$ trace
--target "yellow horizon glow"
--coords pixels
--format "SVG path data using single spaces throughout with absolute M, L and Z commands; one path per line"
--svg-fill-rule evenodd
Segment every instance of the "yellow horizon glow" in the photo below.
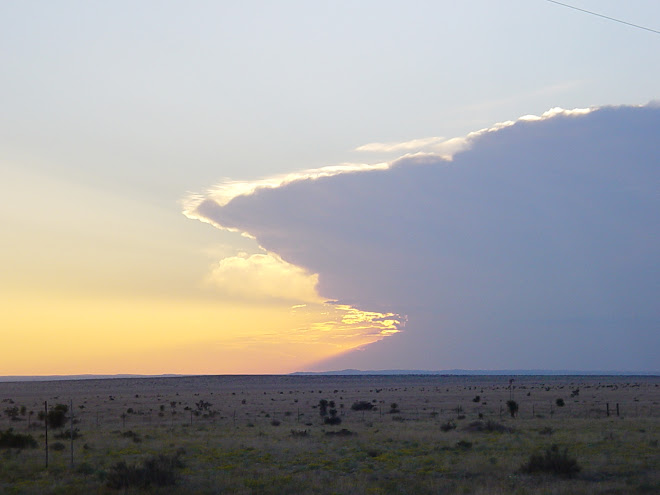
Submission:
M 381 339 L 395 331 L 396 315 L 383 322 L 372 320 L 385 316 L 378 313 L 369 313 L 359 317 L 360 311 L 352 307 L 323 304 L 299 305 L 265 305 L 187 300 L 114 299 L 86 297 L 81 295 L 37 297 L 26 294 L 22 296 L 4 296 L 0 304 L 1 322 L 4 333 L 0 375 L 137 374 L 254 374 L 287 373 Z

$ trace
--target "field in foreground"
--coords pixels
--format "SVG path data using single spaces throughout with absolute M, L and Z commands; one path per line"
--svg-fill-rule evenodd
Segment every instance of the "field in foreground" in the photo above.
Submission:
M 203 377 L 116 379 L 44 382 L 0 383 L 0 494 L 221 493 L 252 494 L 306 493 L 329 494 L 432 494 L 436 493 L 487 494 L 597 494 L 660 493 L 660 377 L 601 376 L 217 376 Z M 65 426 L 49 429 L 48 468 L 46 462 L 44 421 L 38 419 L 46 400 L 51 411 L 59 405 L 69 406 Z M 8 439 L 32 436 L 37 447 L 15 448 Z M 512 418 L 507 403 L 511 399 L 518 404 L 518 412 Z M 72 411 L 74 440 L 70 438 Z

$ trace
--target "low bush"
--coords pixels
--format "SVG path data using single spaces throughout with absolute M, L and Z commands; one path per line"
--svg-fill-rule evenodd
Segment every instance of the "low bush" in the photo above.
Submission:
M 342 429 L 338 431 L 333 431 L 325 432 L 326 437 L 327 436 L 332 436 L 345 437 L 354 435 L 355 433 L 352 432 L 346 429 Z
M 446 432 L 447 432 L 451 430 L 456 429 L 456 424 L 452 421 L 451 420 L 444 423 L 440 426 L 441 431 Z
M 466 431 L 475 432 L 500 433 L 510 433 L 514 430 L 494 421 L 489 420 L 485 422 L 481 421 L 475 421 L 470 423 L 465 429 Z
M 64 426 L 67 420 L 68 405 L 62 404 L 56 404 L 53 408 L 49 410 L 47 414 L 43 411 L 39 411 L 38 418 L 43 421 L 45 418 L 50 428 L 60 428 Z
M 554 444 L 546 450 L 544 454 L 534 454 L 530 457 L 529 461 L 521 466 L 520 471 L 527 474 L 533 474 L 544 473 L 567 477 L 572 477 L 578 473 L 581 469 L 575 458 L 569 457 L 566 447 L 563 451 L 560 451 L 558 445 Z
M 517 402 L 513 400 L 508 400 L 506 404 L 510 414 L 512 418 L 515 418 L 518 412 L 519 408 L 519 406 Z
M 107 486 L 112 489 L 125 489 L 133 487 L 142 488 L 146 488 L 153 485 L 162 487 L 175 485 L 177 477 L 176 473 L 176 469 L 184 467 L 180 459 L 180 452 L 174 455 L 160 455 L 146 459 L 141 466 L 137 465 L 128 465 L 125 461 L 121 461 L 113 465 L 107 475 Z
M 55 433 L 55 438 L 60 439 L 71 439 L 72 434 L 74 440 L 79 438 L 83 435 L 80 433 L 78 428 L 74 428 L 73 433 L 70 431 L 72 430 L 65 430 L 60 433 L 56 434 Z
M 0 433 L 0 448 L 13 448 L 17 449 L 30 448 L 36 448 L 37 444 L 36 440 L 31 435 L 27 434 L 14 433 L 12 428 L 9 429 Z
M 371 403 L 367 401 L 359 401 L 352 404 L 351 409 L 355 411 L 368 410 L 373 410 L 375 406 Z
M 138 433 L 131 430 L 128 430 L 120 433 L 120 436 L 126 438 L 131 438 L 135 443 L 139 443 L 143 440 L 142 439 Z

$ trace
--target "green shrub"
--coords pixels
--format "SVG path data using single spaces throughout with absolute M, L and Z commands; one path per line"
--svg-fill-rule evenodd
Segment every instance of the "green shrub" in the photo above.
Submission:
M 515 418 L 518 412 L 519 408 L 519 406 L 517 402 L 513 400 L 508 400 L 507 403 L 507 407 L 512 418 Z
M 556 401 L 556 405 L 559 407 L 564 407 L 565 405 L 565 403 L 563 399 L 561 398 L 557 398 Z
M 371 403 L 367 401 L 359 401 L 352 404 L 351 409 L 355 411 L 367 410 L 371 410 L 374 409 L 374 405 Z
M 558 445 L 554 444 L 548 448 L 544 454 L 534 454 L 530 457 L 529 461 L 521 466 L 520 471 L 527 474 L 532 474 L 545 473 L 568 477 L 572 477 L 578 473 L 581 469 L 577 462 L 577 460 L 568 456 L 566 447 L 563 451 L 560 451 Z
M 325 432 L 326 437 L 327 436 L 331 436 L 344 437 L 355 435 L 356 434 L 346 429 L 342 429 L 338 431 L 333 431 Z
M 470 423 L 465 429 L 466 431 L 477 432 L 500 433 L 510 433 L 514 430 L 492 420 L 487 420 L 486 422 L 480 421 L 475 421 Z
M 451 420 L 444 423 L 440 426 L 441 431 L 446 432 L 447 432 L 456 428 L 456 424 L 452 421 Z
M 110 470 L 107 474 L 107 487 L 119 490 L 133 487 L 142 488 L 146 488 L 152 485 L 159 486 L 171 486 L 176 484 L 176 469 L 183 467 L 183 464 L 180 459 L 180 452 L 174 455 L 160 455 L 146 459 L 141 466 L 135 465 L 127 465 L 125 461 L 121 461 L 112 466 Z
M 72 433 L 69 429 L 67 429 L 55 435 L 55 438 L 60 439 L 71 439 Z M 76 428 L 73 431 L 73 438 L 74 440 L 79 438 L 83 436 L 80 434 L 79 430 L 80 429 Z
M 14 433 L 12 428 L 9 429 L 0 433 L 0 448 L 13 448 L 17 449 L 30 448 L 36 448 L 37 444 L 36 440 L 31 435 L 27 434 Z
M 64 404 L 58 404 L 48 411 L 47 416 L 43 411 L 39 412 L 38 417 L 42 421 L 46 418 L 49 427 L 54 428 L 60 428 L 64 426 L 66 422 L 67 418 L 66 414 L 68 411 L 68 406 Z

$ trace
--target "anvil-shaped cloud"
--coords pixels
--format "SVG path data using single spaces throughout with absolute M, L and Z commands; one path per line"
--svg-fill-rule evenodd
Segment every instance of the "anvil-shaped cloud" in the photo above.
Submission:
M 444 147 L 436 138 L 416 142 L 440 151 L 406 156 L 384 166 L 344 167 L 331 173 L 306 173 L 292 178 L 255 185 L 233 195 L 221 187 L 222 200 L 215 201 L 213 191 L 187 202 L 187 216 L 252 235 L 263 248 L 319 277 L 317 289 L 323 297 L 373 311 L 408 315 L 406 330 L 318 367 L 446 369 L 451 368 L 543 368 L 657 370 L 660 352 L 659 231 L 660 106 L 652 104 L 639 107 L 622 106 L 573 111 L 553 110 L 540 117 L 526 117 L 471 134 Z M 394 149 L 411 150 L 410 146 L 388 144 Z M 377 142 L 363 149 L 378 150 Z

